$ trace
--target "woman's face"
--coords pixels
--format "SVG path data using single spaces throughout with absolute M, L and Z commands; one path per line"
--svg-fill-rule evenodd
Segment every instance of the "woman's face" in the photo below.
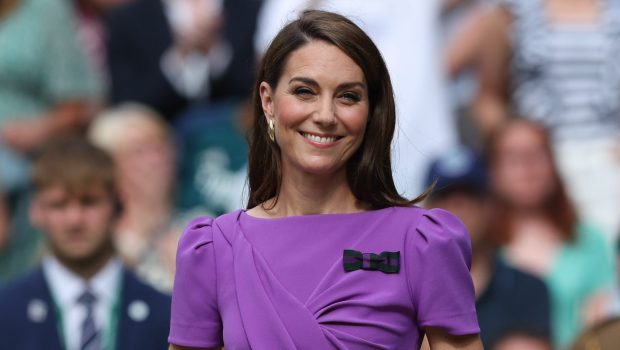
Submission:
M 495 191 L 513 205 L 518 207 L 529 208 L 540 206 L 549 198 L 556 185 L 554 178 L 554 168 L 550 157 L 545 148 L 541 135 L 529 126 L 516 124 L 508 129 L 497 143 L 496 157 L 491 167 L 492 180 Z
M 165 131 L 162 127 L 151 121 L 139 119 L 126 124 L 126 128 L 120 137 L 115 154 L 119 175 L 119 184 L 124 196 L 154 196 L 168 194 L 174 183 L 174 153 Z
M 322 41 L 312 41 L 291 53 L 284 68 L 275 90 L 266 82 L 261 83 L 260 92 L 265 118 L 274 120 L 275 128 L 275 139 L 281 151 L 281 158 L 284 174 L 294 171 L 317 175 L 332 175 L 346 169 L 346 163 L 358 148 L 363 140 L 369 112 L 368 92 L 365 77 L 360 67 L 338 47 Z

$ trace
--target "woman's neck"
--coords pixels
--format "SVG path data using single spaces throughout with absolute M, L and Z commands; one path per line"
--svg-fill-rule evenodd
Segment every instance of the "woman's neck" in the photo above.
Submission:
M 512 217 L 514 221 L 519 222 L 542 221 L 547 221 L 544 208 L 542 207 L 514 207 Z
M 324 176 L 295 172 L 296 173 L 283 171 L 282 183 L 277 201 L 272 209 L 266 210 L 266 214 L 271 217 L 279 217 L 305 215 L 339 213 L 348 213 L 364 211 L 368 209 L 367 205 L 357 200 L 351 190 L 344 170 L 335 174 Z M 271 203 L 267 203 L 266 207 L 269 208 Z

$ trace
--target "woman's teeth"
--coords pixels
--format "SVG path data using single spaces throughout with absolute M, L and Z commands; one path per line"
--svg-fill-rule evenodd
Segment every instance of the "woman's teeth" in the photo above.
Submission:
M 314 142 L 324 144 L 335 142 L 337 139 L 337 137 L 322 137 L 315 135 L 306 133 L 302 133 L 302 136 Z

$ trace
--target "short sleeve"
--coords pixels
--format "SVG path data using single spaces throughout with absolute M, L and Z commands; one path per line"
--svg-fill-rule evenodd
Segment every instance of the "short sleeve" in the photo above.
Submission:
M 180 238 L 176 261 L 176 269 L 172 297 L 170 332 L 168 340 L 172 344 L 191 347 L 218 347 L 223 345 L 222 334 L 222 324 L 217 305 L 216 265 L 212 231 L 212 218 L 203 217 L 193 220 Z
M 457 217 L 446 211 L 439 209 L 433 209 L 425 212 L 414 229 L 409 230 L 407 238 L 407 252 L 405 260 L 412 299 L 416 312 L 418 326 L 422 328 L 427 327 L 435 327 L 443 329 L 453 335 L 475 334 L 480 332 L 476 314 L 474 289 L 469 270 L 471 266 L 471 246 L 469 234 L 463 224 Z
M 587 271 L 588 282 L 584 284 L 589 288 L 588 294 L 599 292 L 602 290 L 611 290 L 614 284 L 616 273 L 609 246 L 606 243 L 601 232 L 596 229 L 585 224 L 580 224 L 578 230 L 580 231 L 577 239 L 583 241 L 578 244 L 582 246 L 584 256 L 584 260 L 588 265 Z

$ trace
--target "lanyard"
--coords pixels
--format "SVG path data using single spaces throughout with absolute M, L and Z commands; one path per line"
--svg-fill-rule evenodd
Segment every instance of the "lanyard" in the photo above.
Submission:
M 118 331 L 119 318 L 121 305 L 122 280 L 121 275 L 116 294 L 110 310 L 110 315 L 107 327 L 102 329 L 102 350 L 112 350 L 116 348 L 116 339 Z M 64 316 L 62 310 L 54 298 L 52 298 L 53 300 L 55 312 L 58 320 L 57 325 L 61 346 L 62 348 L 66 350 L 67 348 L 64 329 Z

